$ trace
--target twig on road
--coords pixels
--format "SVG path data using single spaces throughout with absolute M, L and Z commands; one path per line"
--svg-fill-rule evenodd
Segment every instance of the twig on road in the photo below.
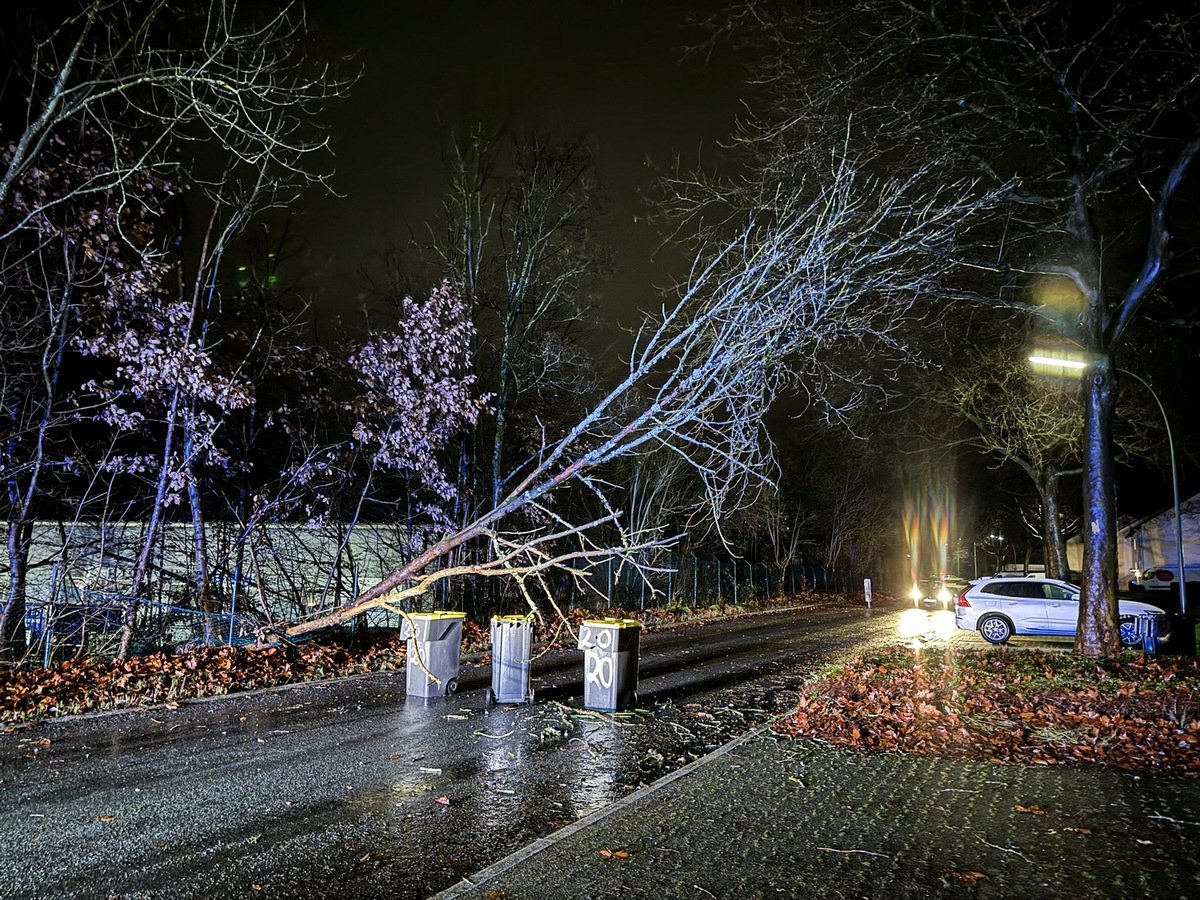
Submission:
M 1177 819 L 1163 815 L 1159 813 L 1153 813 L 1148 818 L 1168 822 L 1173 824 L 1186 825 L 1200 827 L 1200 822 Z
M 1035 863 L 1023 854 L 1014 849 L 1002 847 L 977 837 L 978 841 L 988 846 L 1006 853 L 1009 853 L 1017 856 L 1031 865 L 1035 865 Z
M 885 858 L 891 858 L 887 854 L 863 849 L 844 849 L 828 847 L 817 847 L 816 850 L 845 854 L 858 854 L 874 856 Z

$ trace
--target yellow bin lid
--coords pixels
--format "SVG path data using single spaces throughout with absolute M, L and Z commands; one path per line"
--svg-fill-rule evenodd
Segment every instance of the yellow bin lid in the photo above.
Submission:
M 500 623 L 522 623 L 530 621 L 534 618 L 531 612 L 530 614 L 522 615 L 517 614 L 500 616 L 493 616 L 490 621 Z
M 583 625 L 590 626 L 617 628 L 640 628 L 641 623 L 637 620 L 624 618 L 603 618 L 599 619 L 587 619 L 582 622 Z
M 411 618 L 418 619 L 442 619 L 465 618 L 466 612 L 442 610 L 435 610 L 430 612 L 413 612 L 408 614 Z

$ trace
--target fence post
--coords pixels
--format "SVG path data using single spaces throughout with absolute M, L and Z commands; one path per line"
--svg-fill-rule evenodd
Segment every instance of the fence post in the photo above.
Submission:
M 229 636 L 227 642 L 231 647 L 233 645 L 234 635 L 234 624 L 235 620 L 237 599 L 241 578 L 241 565 L 239 561 L 235 566 L 234 575 L 234 582 L 231 592 L 231 600 L 229 624 Z
M 693 555 L 693 608 L 697 604 L 698 594 L 698 558 Z
M 721 576 L 721 562 L 718 558 L 717 563 L 717 576 L 718 598 L 718 604 L 723 603 L 722 581 Z
M 736 559 L 732 560 L 733 571 L 732 577 L 733 579 L 733 601 L 734 605 L 738 605 L 738 591 L 737 568 Z

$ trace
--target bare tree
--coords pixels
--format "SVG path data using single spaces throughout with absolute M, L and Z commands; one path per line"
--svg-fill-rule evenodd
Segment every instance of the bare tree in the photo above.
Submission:
M 815 170 L 830 152 L 847 143 L 872 160 L 879 170 L 924 179 L 931 173 L 971 172 L 1004 200 L 954 252 L 962 277 L 930 294 L 941 302 L 955 298 L 993 307 L 1023 307 L 1039 317 L 1047 344 L 1085 367 L 1080 382 L 1084 423 L 1080 454 L 1084 468 L 1085 556 L 1077 650 L 1091 656 L 1117 652 L 1114 479 L 1112 435 L 1120 353 L 1128 326 L 1161 284 L 1169 258 L 1167 215 L 1200 146 L 1190 106 L 1200 90 L 1197 62 L 1198 16 L 1171 3 L 1100 2 L 1087 5 L 966 1 L 922 4 L 899 0 L 857 0 L 847 3 L 813 3 L 797 11 L 783 4 L 742 4 L 717 24 L 728 33 L 755 42 L 764 64 L 755 81 L 764 88 L 758 116 L 748 117 L 737 137 L 748 153 L 756 198 L 770 195 L 771 185 L 787 191 L 799 173 Z M 929 203 L 940 206 L 937 191 L 924 188 Z
M 171 174 L 181 140 L 211 141 L 248 166 L 289 174 L 300 184 L 324 179 L 307 161 L 327 140 L 312 124 L 313 114 L 331 98 L 342 94 L 349 84 L 307 59 L 304 10 L 301 2 L 285 2 L 279 10 L 258 16 L 233 0 L 197 0 L 181 3 L 170 0 L 74 0 L 64 17 L 46 27 L 31 5 L 18 13 L 25 38 L 10 39 L 11 60 L 4 84 L 5 93 L 24 98 L 27 112 L 0 179 L 0 207 L 5 205 L 17 179 L 38 166 L 42 152 L 84 121 L 122 145 L 132 132 L 143 138 L 136 154 L 116 157 L 74 189 L 75 194 L 101 193 L 120 188 L 147 171 Z M 68 201 L 61 197 L 47 197 L 23 217 L 7 223 L 0 240 L 25 227 L 43 207 Z
M 803 205 L 780 203 L 762 222 L 750 221 L 706 264 L 699 265 L 679 299 L 650 318 L 634 339 L 627 375 L 563 433 L 547 435 L 535 455 L 505 476 L 506 492 L 472 521 L 436 541 L 377 584 L 333 612 L 285 627 L 284 634 L 294 636 L 349 620 L 363 611 L 419 595 L 443 579 L 469 574 L 516 578 L 532 607 L 555 600 L 539 577 L 555 566 L 581 575 L 596 561 L 618 555 L 638 566 L 638 552 L 662 544 L 661 536 L 632 531 L 602 477 L 605 466 L 627 455 L 655 450 L 676 454 L 698 479 L 714 519 L 744 504 L 774 469 L 762 415 L 822 348 L 865 345 L 864 328 L 883 341 L 919 295 L 944 274 L 935 255 L 887 271 L 870 267 L 860 248 L 874 242 L 882 222 L 895 215 L 897 249 L 912 241 L 951 247 L 964 218 L 963 203 L 916 207 L 904 204 L 904 184 L 875 180 L 869 193 L 854 190 L 867 177 L 842 160 Z M 555 491 L 574 483 L 590 492 L 600 513 L 590 520 L 568 520 L 552 501 Z M 495 550 L 491 558 L 473 563 L 448 564 L 452 552 L 473 539 L 487 539 Z M 596 542 L 597 529 L 617 527 L 622 538 L 615 548 Z M 965 186 L 943 185 L 948 197 Z M 833 374 L 832 365 L 822 361 L 822 371 Z M 852 375 L 840 372 L 839 385 Z
M 580 143 L 555 143 L 538 134 L 513 140 L 508 156 L 496 137 L 478 125 L 451 147 L 447 159 L 449 186 L 444 203 L 444 234 L 434 241 L 435 256 L 476 311 L 481 340 L 476 367 L 493 396 L 490 441 L 478 451 L 486 476 L 485 500 L 495 507 L 501 500 L 505 467 L 525 452 L 511 436 L 515 426 L 529 425 L 526 407 L 543 394 L 553 394 L 591 368 L 579 365 L 582 349 L 568 337 L 584 316 L 583 290 L 586 280 L 601 270 L 602 258 L 591 229 L 597 206 L 597 191 L 588 147 Z

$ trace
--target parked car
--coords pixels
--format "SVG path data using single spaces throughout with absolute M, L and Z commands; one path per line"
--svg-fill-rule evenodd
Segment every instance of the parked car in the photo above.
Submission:
M 977 630 L 984 639 L 993 644 L 1004 644 L 1014 635 L 1051 635 L 1074 636 L 1077 628 L 1080 588 L 1068 582 L 1053 579 L 1015 576 L 984 579 L 974 582 L 959 593 L 955 604 L 956 623 L 959 629 Z M 1164 609 L 1139 601 L 1120 599 L 1118 611 L 1121 642 L 1126 647 L 1140 646 L 1144 631 L 1140 620 L 1144 617 L 1165 615 Z
M 949 610 L 953 608 L 954 593 L 946 586 L 939 577 L 921 578 L 913 588 L 910 595 L 916 608 L 933 610 L 938 609 Z
M 1165 564 L 1149 566 L 1139 571 L 1134 569 L 1129 581 L 1128 589 L 1132 591 L 1145 590 L 1166 590 L 1177 589 L 1178 577 L 1178 563 Z M 1191 585 L 1195 582 L 1200 582 L 1200 568 L 1190 563 L 1185 566 L 1188 584 Z M 1193 589 L 1189 587 L 1189 592 Z

